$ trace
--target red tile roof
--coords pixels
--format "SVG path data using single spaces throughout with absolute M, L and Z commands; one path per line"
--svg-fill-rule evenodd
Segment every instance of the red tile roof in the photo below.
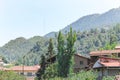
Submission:
M 10 71 L 8 70 L 17 71 L 19 72 L 25 70 L 23 71 L 30 72 L 34 72 L 39 71 L 37 70 L 41 67 L 39 66 L 14 66 L 14 67 L 7 69 L 6 70 Z
M 120 53 L 120 50 L 103 50 L 99 51 L 94 51 L 90 52 L 90 56 L 98 56 L 107 55 L 111 55 L 113 53 Z
M 120 67 L 120 59 L 109 58 L 101 57 L 100 60 L 100 64 L 101 64 L 105 67 Z

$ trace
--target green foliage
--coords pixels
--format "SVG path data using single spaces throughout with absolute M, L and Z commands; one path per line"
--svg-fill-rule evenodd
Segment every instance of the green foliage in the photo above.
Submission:
M 48 50 L 49 39 L 45 38 L 46 37 L 35 36 L 35 37 L 28 39 L 26 39 L 22 37 L 18 38 L 14 40 L 12 40 L 2 47 L 0 49 L 0 55 L 4 57 L 5 57 L 5 59 L 9 62 L 15 63 L 17 65 L 21 65 L 23 61 L 22 62 L 23 58 L 23 55 L 27 55 L 25 59 L 25 64 L 28 65 L 34 65 L 39 63 L 40 58 L 41 54 L 45 54 Z M 77 38 L 77 40 L 74 47 L 78 54 L 79 53 L 80 53 L 84 55 L 88 55 L 90 51 L 99 50 L 97 49 L 104 48 L 107 44 L 111 43 L 110 44 L 114 42 L 116 42 L 115 44 L 119 45 L 120 43 L 120 24 L 115 25 L 117 26 L 113 26 L 113 28 L 105 29 L 106 28 L 98 29 L 93 29 L 86 31 L 83 32 L 81 31 L 76 32 Z M 57 38 L 55 38 L 57 37 L 53 38 L 53 44 L 55 53 L 57 53 L 57 42 L 56 44 Z M 34 47 L 36 46 L 38 47 L 36 44 L 38 41 L 39 43 L 39 51 L 35 51 L 38 49 Z M 66 41 L 64 41 L 65 45 L 63 48 L 67 46 L 67 45 Z M 30 50 L 33 49 L 34 49 L 34 52 L 30 52 Z M 63 37 L 66 39 L 67 38 L 67 35 L 65 35 L 66 37 Z M 27 54 L 29 51 L 30 53 L 29 54 L 28 56 Z M 109 47 L 108 45 L 108 48 L 109 49 L 112 49 L 110 48 Z
M 110 44 L 107 43 L 103 49 L 106 50 L 113 50 L 117 44 L 116 43 Z
M 45 38 L 39 36 L 35 36 L 35 37 L 28 39 L 26 39 L 22 37 L 18 38 L 14 40 L 9 41 L 9 42 L 2 47 L 0 49 L 0 55 L 4 57 L 5 57 L 5 59 L 9 62 L 17 65 L 21 65 L 23 62 L 23 55 L 26 55 L 25 60 L 25 65 L 32 65 L 39 64 L 39 62 L 41 54 L 42 54 L 46 53 L 47 49 L 47 47 L 46 47 L 48 44 L 48 40 L 49 39 Z M 38 43 L 40 46 L 37 46 L 37 42 Z M 39 51 L 36 50 L 38 50 L 37 48 L 39 47 Z M 34 51 L 30 51 L 33 49 L 34 49 Z M 29 55 L 28 53 L 29 51 Z
M 47 54 L 44 54 L 44 55 L 42 54 L 42 56 L 41 56 L 41 62 L 40 62 L 40 66 L 42 67 L 38 70 L 38 72 L 37 72 L 37 78 L 38 80 L 43 80 L 47 78 L 51 78 L 51 77 L 54 77 L 54 73 L 56 72 L 54 70 L 56 69 L 56 65 L 52 64 L 52 62 L 51 62 L 51 58 L 54 55 L 54 47 L 53 47 L 53 42 L 52 39 L 50 38 L 50 40 L 49 40 L 49 45 L 48 45 L 48 53 Z M 46 62 L 46 59 L 50 58 L 50 63 Z M 47 56 L 47 58 L 45 58 Z M 34 49 L 33 50 L 34 50 Z M 39 50 L 38 50 L 39 51 Z M 55 68 L 55 69 L 54 68 Z
M 52 38 L 50 38 L 48 48 L 48 53 L 46 55 L 49 59 L 50 57 L 50 65 L 51 63 L 51 57 L 55 54 L 54 51 L 54 47 Z
M 63 41 L 65 41 L 61 32 L 59 32 L 58 39 L 58 55 L 57 53 L 58 66 L 57 71 L 58 69 L 58 76 L 62 77 L 66 77 L 73 72 L 73 57 L 75 52 L 74 48 L 74 44 L 76 40 L 76 33 L 73 33 L 72 28 L 70 28 L 70 32 L 68 32 L 67 37 L 67 41 L 66 39 L 67 45 L 65 45 L 65 42 Z
M 41 67 L 36 74 L 37 74 L 37 80 L 44 80 L 45 78 L 44 74 L 45 74 L 46 65 L 45 56 L 43 55 L 41 55 L 41 60 L 40 65 Z
M 4 57 L 0 55 L 0 60 L 1 58 L 4 63 L 8 63 L 8 62 L 5 57 Z
M 46 80 L 50 79 L 48 78 L 53 78 L 57 76 L 57 65 L 58 64 L 54 63 L 50 65 L 46 68 L 45 73 L 43 76 L 44 76 Z
M 62 32 L 61 34 L 61 30 L 58 35 L 58 40 L 57 38 L 58 44 L 58 52 L 57 57 L 58 63 L 57 68 L 58 76 L 65 76 L 64 73 L 65 69 L 64 71 L 65 67 L 65 65 L 64 67 L 65 63 L 64 60 L 65 62 L 64 58 L 65 60 L 64 55 L 65 57 L 64 52 L 65 51 L 64 44 L 64 38 Z
M 67 44 L 66 55 L 65 53 L 66 57 L 65 56 L 66 60 L 66 65 L 63 66 L 66 66 L 67 71 L 66 69 L 66 74 L 69 74 L 73 73 L 73 69 L 74 65 L 73 62 L 74 58 L 73 60 L 74 56 L 73 58 L 75 52 L 74 48 L 74 44 L 76 40 L 76 33 L 74 32 L 73 34 L 72 28 L 70 28 L 70 32 L 68 32 L 67 37 Z M 67 76 L 68 75 L 66 75 L 66 76 Z
M 91 70 L 89 71 L 80 71 L 79 73 L 70 75 L 66 78 L 56 77 L 57 78 L 52 78 L 49 80 L 96 80 L 98 75 L 97 74 L 97 73 Z
M 115 77 L 113 76 L 104 76 L 102 80 L 115 80 Z
M 11 72 L 13 71 L 7 71 L 9 72 L 5 71 L 0 71 L 0 80 L 26 80 L 25 77 L 22 76 L 17 74 L 18 73 Z

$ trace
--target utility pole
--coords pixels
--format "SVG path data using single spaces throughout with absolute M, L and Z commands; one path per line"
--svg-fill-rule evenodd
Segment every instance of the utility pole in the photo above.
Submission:
M 23 76 L 24 74 L 24 67 L 25 59 L 24 61 L 25 56 L 24 54 L 23 59 Z

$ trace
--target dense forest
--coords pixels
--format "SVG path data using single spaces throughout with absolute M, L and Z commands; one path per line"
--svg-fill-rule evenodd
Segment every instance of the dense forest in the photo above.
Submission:
M 49 38 L 48 38 L 37 36 L 34 37 L 29 39 L 26 39 L 22 37 L 18 38 L 14 40 L 12 40 L 6 44 L 2 47 L 0 49 L 0 55 L 4 57 L 5 57 L 8 62 L 11 62 L 17 65 L 19 65 L 23 63 L 23 59 L 24 60 L 26 65 L 31 65 L 38 64 L 40 60 L 40 56 L 43 54 L 46 54 L 48 52 Z M 80 31 L 76 32 L 77 37 L 77 41 L 75 43 L 75 47 L 74 45 L 77 54 L 78 53 L 79 53 L 85 56 L 89 56 L 89 52 L 94 50 L 98 50 L 106 45 L 106 44 L 112 42 L 110 41 L 115 41 L 119 46 L 120 40 L 120 24 L 116 24 L 118 25 L 112 27 L 108 29 L 103 28 L 99 29 L 95 28 L 97 29 L 92 29 L 88 31 Z M 54 39 L 53 37 L 54 47 L 54 53 L 57 53 L 57 35 L 55 35 Z M 66 35 L 67 34 L 63 35 L 66 36 Z

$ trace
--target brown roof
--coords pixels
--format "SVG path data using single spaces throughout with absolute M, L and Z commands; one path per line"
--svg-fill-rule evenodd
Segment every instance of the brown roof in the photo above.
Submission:
M 90 56 L 96 56 L 107 55 L 111 55 L 113 53 L 120 53 L 120 50 L 103 50 L 99 51 L 94 51 L 90 52 Z
M 78 53 L 73 55 L 81 57 L 83 58 L 90 59 L 90 58 L 82 55 Z M 49 60 L 55 58 L 56 58 L 57 55 L 52 56 L 51 58 L 47 59 L 47 61 L 51 61 Z M 55 60 L 56 60 L 57 59 L 55 59 Z
M 120 59 L 108 58 L 104 57 L 100 57 L 100 64 L 101 64 L 105 67 L 120 67 Z

